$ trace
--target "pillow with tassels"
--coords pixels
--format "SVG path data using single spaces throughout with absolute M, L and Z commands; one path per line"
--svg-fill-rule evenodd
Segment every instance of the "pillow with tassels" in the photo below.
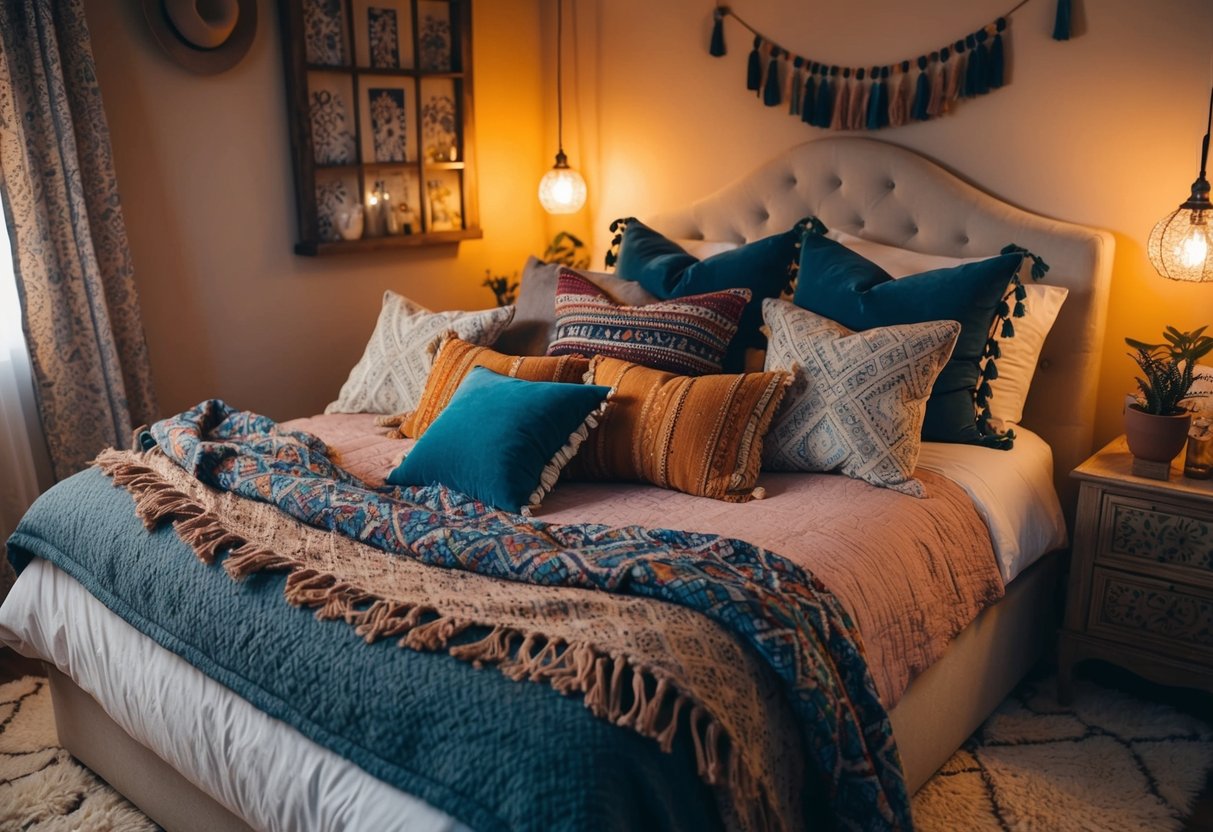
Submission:
M 471 368 L 447 405 L 387 479 L 388 484 L 400 486 L 443 485 L 499 509 L 528 515 L 554 486 L 561 473 L 605 413 L 614 390 L 602 385 L 528 381 L 502 376 L 482 366 Z
M 953 354 L 934 383 L 924 419 L 921 438 L 931 441 L 974 444 L 1001 449 L 1013 447 L 1014 431 L 999 432 L 991 422 L 989 382 L 998 377 L 999 339 L 1014 337 L 1012 318 L 1024 316 L 1024 288 L 1018 275 L 1026 257 L 1032 259 L 1032 278 L 1041 279 L 1047 267 L 1036 257 L 1018 246 L 1007 246 L 999 256 L 950 268 L 937 269 L 896 279 L 874 263 L 822 234 L 818 224 L 802 240 L 799 276 L 794 296 L 795 304 L 855 330 L 940 320 L 955 320 L 962 326 Z

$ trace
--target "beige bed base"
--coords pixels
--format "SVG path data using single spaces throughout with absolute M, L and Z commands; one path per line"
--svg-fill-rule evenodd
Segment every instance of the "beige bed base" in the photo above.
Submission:
M 1059 608 L 1058 586 L 1064 554 L 1053 553 L 1042 558 L 1008 586 L 1006 597 L 979 615 L 955 640 L 940 660 L 916 679 L 890 714 L 909 788 L 916 792 L 997 706 L 1055 641 Z M 48 667 L 60 744 L 169 832 L 245 832 L 250 827 L 119 727 L 91 697 L 53 667 Z

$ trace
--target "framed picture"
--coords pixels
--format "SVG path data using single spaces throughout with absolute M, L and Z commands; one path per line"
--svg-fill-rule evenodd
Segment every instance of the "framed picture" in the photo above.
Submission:
M 460 121 L 458 115 L 455 82 L 450 79 L 424 79 L 421 84 L 421 100 L 422 144 L 424 157 L 427 162 L 455 162 L 461 159 L 458 125 Z
M 417 130 L 409 122 L 413 107 L 414 89 L 412 79 L 389 76 L 363 75 L 359 77 L 362 158 L 365 163 L 402 163 L 417 160 Z
M 452 49 L 451 14 L 450 3 L 443 0 L 419 0 L 418 6 L 419 44 L 419 70 L 436 72 L 448 72 L 453 70 Z
M 352 164 L 357 162 L 353 108 L 353 85 L 350 77 L 333 73 L 310 72 L 307 79 L 308 89 L 309 118 L 315 164 L 322 166 Z
M 319 240 L 328 242 L 357 239 L 363 236 L 363 213 L 360 208 L 360 197 L 356 175 L 346 172 L 322 171 L 317 174 L 315 182 L 318 232 Z
M 463 217 L 461 172 L 448 170 L 427 171 L 426 196 L 430 231 L 445 231 L 463 229 Z
M 353 0 L 354 38 L 354 49 L 356 64 L 359 68 L 374 69 L 412 69 L 414 65 L 412 11 L 410 0 Z
M 347 36 L 345 30 L 346 13 L 345 0 L 302 0 L 304 41 L 306 63 L 314 65 L 337 66 L 348 64 Z

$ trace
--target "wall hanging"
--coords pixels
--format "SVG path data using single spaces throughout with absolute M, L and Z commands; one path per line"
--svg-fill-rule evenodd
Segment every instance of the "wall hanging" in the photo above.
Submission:
M 889 64 L 855 67 L 846 67 L 814 60 L 789 50 L 756 30 L 727 6 L 717 4 L 708 52 L 715 57 L 725 56 L 724 21 L 730 17 L 754 36 L 747 64 L 746 88 L 768 107 L 787 106 L 787 113 L 815 127 L 839 130 L 872 130 L 934 118 L 951 111 L 959 100 L 986 94 L 1005 85 L 1006 46 L 1005 37 L 1011 16 L 1030 0 L 1023 0 L 990 23 L 931 52 Z M 1071 0 L 1058 0 L 1053 39 L 1069 40 L 1071 31 Z
M 471 0 L 280 0 L 299 235 L 295 250 L 297 254 L 315 255 L 455 242 L 480 236 L 472 112 Z

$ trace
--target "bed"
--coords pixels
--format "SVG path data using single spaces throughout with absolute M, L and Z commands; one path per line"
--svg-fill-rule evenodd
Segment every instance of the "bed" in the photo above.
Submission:
M 919 463 L 923 476 L 961 494 L 982 528 L 1006 594 L 954 627 L 945 650 L 887 669 L 878 646 L 870 658 L 889 712 L 909 790 L 918 789 L 1021 678 L 1053 638 L 1055 599 L 1065 535 L 1062 513 L 1074 504 L 1066 474 L 1089 452 L 1113 242 L 1108 234 L 1029 214 L 982 193 L 936 165 L 908 151 L 872 140 L 829 138 L 795 147 L 742 181 L 653 224 L 673 238 L 743 243 L 767 237 L 809 213 L 851 234 L 913 250 L 959 257 L 991 254 L 1011 240 L 1042 255 L 1053 267 L 1048 280 L 1070 290 L 1042 356 L 1015 451 L 927 444 Z M 62 570 L 38 559 L 25 570 L 0 613 L 0 639 L 48 663 L 62 744 L 168 829 L 462 829 L 464 824 L 426 801 L 392 786 L 277 720 L 122 620 Z M 695 506 L 704 498 L 654 499 L 649 487 L 571 483 L 557 488 L 538 519 L 551 522 L 635 523 L 738 536 L 776 551 L 795 544 L 797 508 L 814 493 L 838 489 L 837 502 L 870 487 L 824 475 L 763 475 L 769 496 L 762 504 Z M 294 423 L 319 435 L 370 478 L 408 445 L 386 445 L 367 419 L 319 417 Z M 879 604 L 865 605 L 861 586 L 848 597 L 866 639 L 881 644 Z M 991 454 L 1002 454 L 996 467 L 986 462 Z M 705 797 L 688 785 L 690 801 Z M 824 577 L 843 584 L 845 573 Z

